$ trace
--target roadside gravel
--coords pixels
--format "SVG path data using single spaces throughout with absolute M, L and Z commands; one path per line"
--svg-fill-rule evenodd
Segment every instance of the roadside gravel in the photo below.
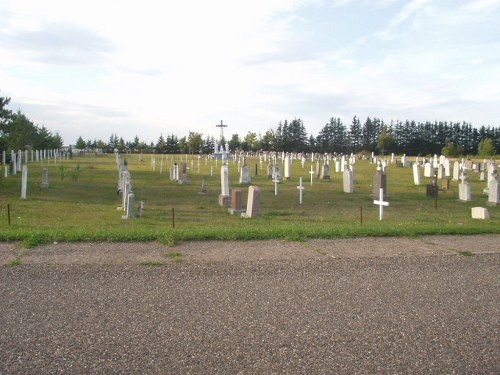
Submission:
M 347 240 L 314 240 L 303 243 L 275 241 L 227 242 L 186 242 L 170 248 L 155 244 L 51 244 L 25 252 L 15 244 L 0 244 L 0 261 L 5 264 L 14 257 L 21 257 L 22 266 L 0 266 L 0 374 L 279 374 L 325 374 L 338 373 L 361 374 L 500 374 L 500 235 L 481 236 L 431 236 L 414 239 L 370 238 Z

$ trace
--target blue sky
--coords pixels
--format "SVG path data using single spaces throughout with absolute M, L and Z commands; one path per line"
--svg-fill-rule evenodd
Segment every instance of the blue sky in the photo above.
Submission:
M 119 1 L 3 0 L 0 4 L 0 95 L 12 97 L 9 109 L 22 111 L 36 123 L 61 134 L 66 144 L 74 143 L 78 137 L 108 140 L 112 133 L 131 141 L 135 135 L 147 142 L 156 142 L 160 134 L 186 135 L 191 131 L 218 137 L 216 125 L 222 120 L 229 125 L 225 130 L 226 138 L 237 132 L 242 138 L 249 131 L 263 134 L 284 119 L 301 118 L 309 132 L 315 136 L 331 117 L 340 117 L 348 126 L 355 114 L 363 121 L 369 116 L 385 120 L 448 121 L 466 121 L 476 125 L 500 126 L 500 0 L 357 0 L 237 0 Z

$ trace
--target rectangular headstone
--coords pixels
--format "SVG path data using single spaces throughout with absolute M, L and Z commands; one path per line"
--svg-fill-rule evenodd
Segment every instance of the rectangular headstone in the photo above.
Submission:
M 260 214 L 260 199 L 261 191 L 259 187 L 255 186 L 250 186 L 249 188 L 246 213 L 242 213 L 242 216 L 248 218 L 257 218 Z

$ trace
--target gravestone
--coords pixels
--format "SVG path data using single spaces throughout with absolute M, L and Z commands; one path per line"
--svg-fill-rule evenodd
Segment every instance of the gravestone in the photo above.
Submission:
M 289 155 L 287 154 L 284 160 L 284 176 L 285 180 L 289 180 L 291 177 L 291 160 Z
M 344 193 L 352 193 L 354 192 L 354 188 L 353 173 L 347 166 L 344 170 L 343 175 L 343 189 Z
M 421 183 L 421 181 L 420 166 L 418 162 L 416 163 L 414 163 L 412 167 L 413 169 L 413 173 L 414 185 L 420 185 Z
M 490 180 L 488 187 L 488 203 L 496 206 L 499 202 L 500 204 L 500 193 L 499 182 L 497 178 L 496 174 L 494 174 L 494 178 Z
M 223 207 L 229 207 L 231 199 L 229 191 L 229 179 L 228 166 L 229 165 L 225 164 L 221 166 L 221 193 L 219 196 L 219 205 Z
M 241 184 L 250 184 L 251 182 L 251 178 L 249 168 L 245 163 L 242 168 L 241 167 L 239 182 Z
M 457 161 L 455 161 L 453 165 L 453 175 L 452 177 L 453 181 L 458 181 L 460 173 L 460 163 Z
M 231 206 L 228 210 L 228 212 L 234 215 L 237 214 L 239 215 L 243 212 L 242 205 L 243 194 L 241 189 L 233 189 L 231 192 Z
M 427 162 L 424 166 L 424 177 L 429 177 L 429 178 L 434 176 L 434 169 L 431 163 Z
M 135 197 L 134 193 L 131 192 L 127 194 L 126 205 L 126 214 L 122 216 L 122 219 L 128 219 L 133 218 L 135 217 L 134 210 L 135 201 Z
M 207 194 L 206 181 L 204 177 L 202 180 L 202 183 L 200 192 L 197 193 L 201 195 L 205 195 Z
M 472 207 L 471 210 L 472 218 L 475 219 L 481 219 L 483 220 L 491 218 L 487 209 L 482 207 Z
M 426 196 L 429 197 L 434 197 L 434 198 L 438 197 L 439 188 L 437 184 L 436 180 L 433 179 L 426 187 Z
M 43 168 L 42 171 L 42 177 L 41 188 L 48 188 L 49 184 L 48 179 L 48 170 L 47 168 Z
M 380 170 L 377 170 L 374 175 L 372 181 L 372 197 L 374 198 L 378 198 L 380 189 L 382 189 L 384 194 L 382 198 L 387 199 L 388 195 L 387 190 L 387 177 L 385 173 Z
M 437 178 L 441 180 L 443 179 L 444 175 L 444 166 L 442 165 L 438 165 L 437 168 Z
M 23 165 L 22 168 L 22 175 L 21 194 L 21 199 L 26 199 L 27 195 L 27 186 L 28 174 L 28 170 L 27 165 Z
M 248 194 L 247 207 L 246 212 L 242 213 L 242 216 L 246 218 L 257 218 L 260 214 L 260 199 L 261 191 L 259 187 L 255 186 L 250 186 L 249 189 Z
M 459 200 L 464 201 L 471 201 L 471 186 L 469 180 L 468 182 L 468 177 L 466 172 L 465 169 L 462 173 L 462 178 L 460 183 L 459 184 Z
M 373 201 L 374 204 L 379 206 L 379 220 L 382 221 L 383 219 L 383 212 L 384 214 L 383 207 L 385 206 L 389 206 L 389 202 L 385 201 L 384 200 L 384 192 L 382 188 L 380 188 L 379 191 L 379 199 Z
M 330 166 L 325 162 L 322 167 L 321 172 L 321 179 L 326 180 L 330 180 Z
M 303 180 L 301 176 L 299 179 L 299 186 L 298 184 L 297 188 L 299 191 L 299 204 L 302 204 L 303 202 L 303 192 L 305 188 L 303 184 Z
M 183 162 L 182 167 L 182 179 L 178 181 L 180 185 L 181 184 L 189 184 L 189 180 L 187 172 L 187 163 L 185 162 Z

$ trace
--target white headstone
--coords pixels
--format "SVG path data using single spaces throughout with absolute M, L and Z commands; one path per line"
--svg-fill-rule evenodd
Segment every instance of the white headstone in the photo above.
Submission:
M 343 172 L 343 189 L 344 193 L 353 193 L 354 191 L 354 186 L 353 175 L 352 171 L 348 168 L 345 168 Z
M 481 219 L 483 220 L 488 219 L 490 218 L 489 213 L 487 209 L 482 207 L 472 207 L 471 210 L 472 218 L 475 219 Z
M 22 166 L 22 178 L 21 195 L 21 199 L 26 199 L 27 193 L 27 188 L 28 172 L 28 168 L 26 164 Z
M 415 185 L 419 185 L 421 184 L 421 180 L 420 167 L 419 163 L 414 163 L 412 169 L 413 167 L 413 173 L 414 183 Z

